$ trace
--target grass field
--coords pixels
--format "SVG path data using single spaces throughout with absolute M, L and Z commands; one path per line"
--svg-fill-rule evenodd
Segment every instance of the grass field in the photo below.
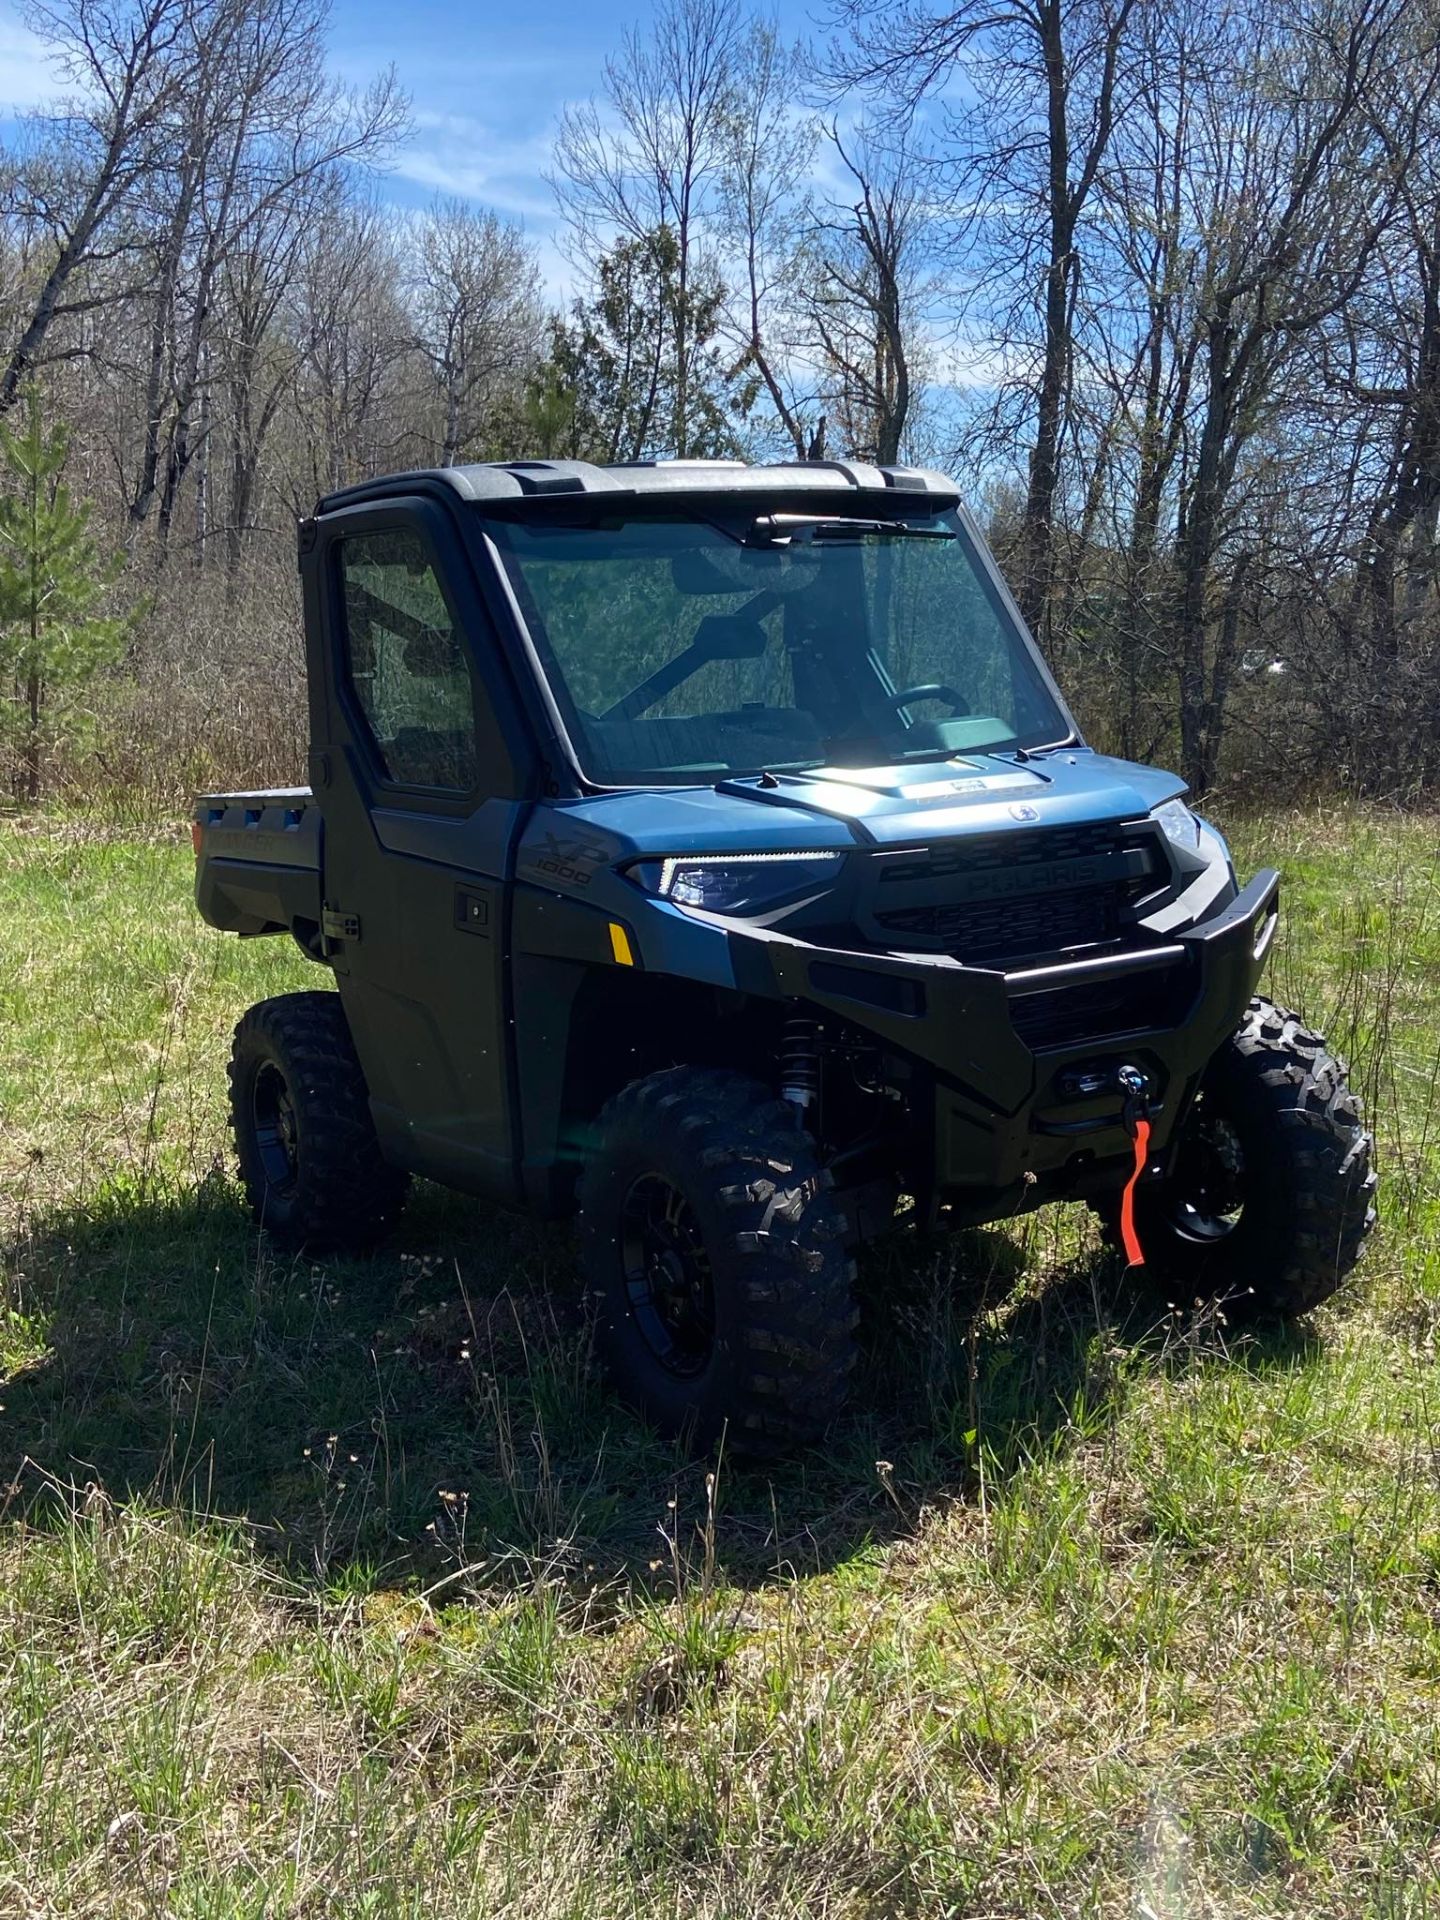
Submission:
M 1081 1219 L 1059 1213 L 951 1246 L 902 1246 L 865 1263 L 865 1354 L 855 1402 L 826 1447 L 767 1477 L 672 1456 L 610 1400 L 590 1370 L 567 1238 L 424 1189 L 383 1256 L 321 1267 L 278 1260 L 248 1227 L 228 1173 L 220 1098 L 229 1027 L 249 1000 L 322 978 L 285 943 L 225 940 L 193 916 L 188 847 L 53 825 L 0 827 L 0 1731 L 0 1915 L 665 1916 L 1440 1916 L 1440 1193 L 1437 1188 L 1440 932 L 1436 823 L 1313 813 L 1240 827 L 1239 847 L 1284 866 L 1286 919 L 1270 983 L 1349 1055 L 1382 1141 L 1383 1224 L 1355 1289 L 1304 1327 L 1254 1340 L 1176 1320 L 1121 1279 Z

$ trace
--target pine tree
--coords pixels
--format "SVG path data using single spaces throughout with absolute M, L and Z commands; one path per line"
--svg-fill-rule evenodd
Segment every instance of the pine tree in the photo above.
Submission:
M 134 617 L 104 617 L 96 611 L 118 575 L 119 561 L 103 559 L 89 533 L 90 507 L 74 503 L 62 477 L 68 453 L 68 436 L 62 426 L 46 431 L 39 392 L 33 387 L 26 392 L 23 425 L 17 430 L 0 423 L 0 479 L 8 483 L 0 494 L 0 670 L 12 683 L 10 720 L 19 740 L 15 789 L 18 798 L 32 803 L 39 798 L 46 728 L 56 700 L 119 655 Z
M 733 364 L 721 349 L 720 328 L 726 289 L 715 275 L 694 264 L 689 286 L 680 283 L 678 243 L 664 224 L 649 234 L 620 240 L 597 262 L 595 297 L 575 302 L 569 323 L 553 322 L 548 358 L 533 375 L 527 391 L 525 423 L 533 445 L 548 456 L 609 461 L 635 460 L 682 449 L 690 458 L 736 457 L 744 452 L 738 426 L 755 402 L 758 383 L 744 361 Z M 676 368 L 676 339 L 686 341 L 683 395 Z

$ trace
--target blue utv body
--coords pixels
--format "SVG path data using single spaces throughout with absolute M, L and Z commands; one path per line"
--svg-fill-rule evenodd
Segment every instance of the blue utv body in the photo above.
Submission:
M 729 1420 L 762 1439 L 814 1430 L 814 1410 L 787 1426 L 808 1295 L 834 1294 L 853 1243 L 893 1225 L 994 1222 L 1049 1200 L 1084 1199 L 1112 1217 L 1137 1185 L 1161 1194 L 1215 1064 L 1245 1024 L 1277 919 L 1277 875 L 1237 882 L 1224 841 L 1184 805 L 1181 780 L 1086 747 L 956 489 L 938 474 L 836 462 L 767 467 L 682 462 L 614 468 L 538 461 L 399 475 L 328 496 L 300 532 L 312 742 L 307 790 L 203 795 L 197 802 L 198 904 L 212 925 L 247 935 L 288 930 L 335 975 L 339 1001 L 303 1015 L 345 1057 L 350 1115 L 375 1199 L 351 1218 L 357 1234 L 387 1225 L 411 1172 L 552 1215 L 581 1208 L 582 1250 L 602 1301 L 602 1343 L 623 1386 L 663 1426 L 705 1434 Z M 334 1207 L 304 1183 L 305 1116 L 282 1058 L 292 1039 L 269 1028 L 236 1047 L 242 1172 L 258 1209 L 301 1240 L 345 1239 Z M 1235 1222 L 1236 1145 L 1220 1142 L 1178 1227 L 1206 1256 Z M 833 1387 L 833 1337 L 810 1372 Z

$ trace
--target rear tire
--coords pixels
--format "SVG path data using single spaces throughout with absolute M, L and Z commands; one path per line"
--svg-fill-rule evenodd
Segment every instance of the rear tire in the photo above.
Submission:
M 750 1456 L 779 1454 L 816 1438 L 842 1407 L 855 1357 L 856 1310 L 843 1219 L 812 1139 L 797 1126 L 795 1112 L 761 1085 L 733 1072 L 679 1068 L 657 1073 L 626 1088 L 604 1108 L 580 1188 L 581 1261 L 597 1308 L 597 1347 L 616 1389 L 664 1435 L 706 1450 L 724 1434 L 733 1450 Z
M 1348 1086 L 1344 1067 L 1295 1015 L 1256 997 L 1238 1031 L 1210 1063 L 1163 1180 L 1141 1182 L 1135 1195 L 1135 1223 L 1147 1270 L 1177 1306 L 1217 1299 L 1232 1319 L 1288 1319 L 1305 1314 L 1338 1290 L 1356 1264 L 1375 1218 L 1371 1136 L 1364 1128 L 1360 1102 Z M 1103 1210 L 1106 1227 L 1118 1245 L 1118 1199 Z
M 383 1160 L 369 1108 L 367 1089 L 338 993 L 306 992 L 272 998 L 251 1008 L 236 1026 L 229 1069 L 232 1126 L 241 1178 L 255 1221 L 286 1247 L 316 1251 L 360 1251 L 378 1242 L 399 1217 L 409 1177 Z

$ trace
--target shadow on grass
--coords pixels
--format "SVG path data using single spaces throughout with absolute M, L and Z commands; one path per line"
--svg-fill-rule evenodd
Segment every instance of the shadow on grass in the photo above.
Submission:
M 663 1587 L 672 1574 L 671 1532 L 684 1562 L 698 1553 L 708 1467 L 662 1445 L 607 1394 L 592 1365 L 568 1235 L 422 1186 L 396 1238 L 375 1258 L 319 1264 L 280 1258 L 250 1228 L 232 1188 L 218 1179 L 164 1197 L 113 1186 L 81 1210 L 39 1217 L 2 1255 L 9 1303 L 0 1451 L 12 1518 L 29 1510 L 43 1474 L 205 1512 L 246 1517 L 260 1544 L 307 1578 L 357 1587 L 463 1575 L 466 1584 L 532 1580 L 538 1567 L 567 1580 Z M 898 1238 L 862 1263 L 865 1340 L 852 1402 L 822 1447 L 763 1472 L 722 1465 L 714 1547 L 723 1576 L 742 1585 L 838 1565 L 915 1528 L 923 1510 L 970 1495 L 982 1448 L 991 1485 L 1047 1448 L 1092 1436 L 1112 1421 L 1126 1377 L 1117 1360 L 1160 1368 L 1195 1339 L 1156 1322 L 1156 1306 L 1098 1254 L 1070 1254 L 1045 1283 L 1017 1287 L 1027 1255 L 1005 1234 L 970 1234 L 940 1243 Z M 1305 1360 L 1308 1336 L 1292 1332 L 1241 1348 L 1243 1365 L 1286 1368 Z

